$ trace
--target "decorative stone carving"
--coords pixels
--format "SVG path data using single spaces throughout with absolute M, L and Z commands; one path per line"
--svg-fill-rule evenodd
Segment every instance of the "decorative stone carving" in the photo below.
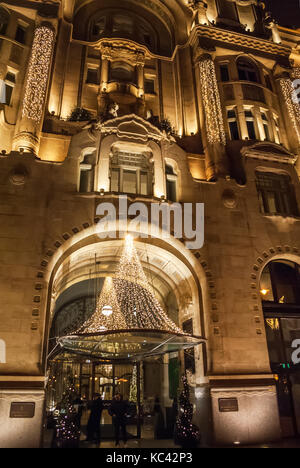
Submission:
M 112 117 L 118 117 L 119 105 L 116 103 L 112 103 L 109 107 L 108 112 Z
M 226 189 L 223 193 L 222 195 L 222 199 L 223 205 L 227 208 L 232 209 L 236 208 L 237 204 L 237 201 L 235 193 L 231 190 L 230 189 Z
M 101 53 L 102 59 L 111 61 L 120 60 L 126 60 L 134 66 L 144 66 L 145 64 L 146 58 L 150 58 L 146 47 L 143 47 L 130 40 L 119 39 L 115 39 L 107 40 L 106 38 L 105 42 L 100 41 L 96 47 Z
M 14 185 L 21 186 L 25 184 L 27 179 L 28 179 L 28 174 L 27 169 L 22 165 L 18 165 L 20 166 L 16 166 L 11 172 L 9 178 L 10 182 Z

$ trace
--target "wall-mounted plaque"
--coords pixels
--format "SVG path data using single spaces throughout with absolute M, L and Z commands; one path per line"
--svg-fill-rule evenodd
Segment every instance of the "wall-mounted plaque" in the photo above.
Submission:
M 224 399 L 219 399 L 219 411 L 222 412 L 239 412 L 238 401 L 236 398 L 222 398 Z
M 31 402 L 13 402 L 12 404 L 11 402 L 10 413 L 10 418 L 25 418 L 23 419 L 29 418 L 33 418 L 35 414 L 35 403 Z

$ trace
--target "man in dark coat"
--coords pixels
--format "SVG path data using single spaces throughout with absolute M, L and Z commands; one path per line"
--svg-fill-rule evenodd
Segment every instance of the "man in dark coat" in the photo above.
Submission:
M 93 401 L 91 405 L 91 410 L 87 426 L 87 441 L 92 441 L 96 440 L 98 444 L 99 442 L 100 444 L 101 436 L 101 417 L 103 409 L 103 402 L 101 396 L 98 394 L 96 394 Z
M 127 443 L 126 418 L 127 418 L 128 404 L 127 402 L 123 400 L 123 396 L 118 393 L 114 398 L 111 405 L 109 412 L 112 417 L 115 434 L 115 446 L 119 446 L 120 441 L 119 439 L 120 433 L 120 429 L 121 429 L 124 445 L 125 447 Z

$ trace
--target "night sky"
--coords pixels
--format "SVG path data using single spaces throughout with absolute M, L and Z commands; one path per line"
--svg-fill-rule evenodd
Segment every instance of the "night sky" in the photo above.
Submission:
M 300 0 L 265 0 L 268 10 L 272 12 L 274 16 L 278 21 L 280 25 L 293 28 L 300 28 Z

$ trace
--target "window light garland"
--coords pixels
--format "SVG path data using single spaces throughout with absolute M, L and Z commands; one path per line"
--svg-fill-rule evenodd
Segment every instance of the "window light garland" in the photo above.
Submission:
M 294 90 L 292 82 L 289 78 L 280 78 L 280 84 L 281 88 L 289 115 L 292 124 L 297 135 L 298 141 L 300 144 L 300 104 L 293 102 L 293 98 Z
M 224 145 L 226 144 L 226 139 L 224 126 L 221 105 L 219 92 L 215 69 L 215 68 L 212 58 L 206 58 L 199 61 L 201 90 L 204 106 L 208 144 L 213 144 L 220 143 Z
M 54 43 L 55 35 L 54 31 L 50 28 L 46 26 L 40 26 L 35 31 L 28 71 L 22 112 L 22 116 L 39 123 L 42 120 L 44 103 L 47 89 L 48 79 Z

